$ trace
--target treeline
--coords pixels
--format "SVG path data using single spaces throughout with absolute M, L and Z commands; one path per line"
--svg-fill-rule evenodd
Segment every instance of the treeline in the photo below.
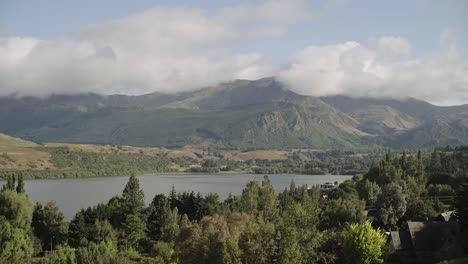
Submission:
M 222 171 L 230 171 L 239 170 L 248 171 L 257 174 L 279 174 L 283 173 L 317 175 L 331 174 L 336 175 L 350 175 L 363 174 L 368 171 L 372 163 L 385 154 L 377 151 L 366 153 L 358 153 L 351 151 L 340 151 L 336 150 L 328 151 L 313 151 L 299 150 L 293 152 L 289 158 L 285 160 L 256 159 L 244 161 L 227 160 L 219 153 L 219 160 L 206 160 L 201 163 L 199 167 L 194 167 L 190 168 L 190 172 L 201 172 L 210 173 Z
M 141 173 L 148 173 L 169 172 L 173 171 L 170 165 L 180 160 L 171 160 L 162 156 L 153 156 L 136 153 L 128 153 L 116 151 L 108 152 L 96 152 L 74 151 L 66 147 L 40 147 L 41 150 L 49 152 L 51 156 L 50 161 L 55 168 L 47 168 L 44 170 L 37 170 L 33 169 L 14 171 L 6 171 L 0 172 L 0 178 L 6 179 L 11 175 L 21 175 L 26 179 L 59 178 L 70 178 L 125 175 Z
M 0 193 L 0 262 L 12 263 L 249 263 L 383 263 L 386 258 L 386 237 L 383 231 L 396 230 L 406 221 L 434 217 L 443 211 L 455 209 L 465 235 L 468 230 L 468 215 L 467 208 L 468 194 L 467 175 L 468 154 L 464 148 L 447 151 L 438 150 L 431 154 L 434 159 L 424 160 L 421 153 L 396 155 L 390 152 L 359 179 L 346 181 L 333 191 L 324 192 L 315 187 L 297 186 L 292 182 L 283 192 L 277 193 L 266 175 L 262 182 L 250 181 L 239 196 L 231 195 L 222 202 L 215 193 L 203 195 L 192 192 L 178 192 L 173 188 L 168 195 L 158 194 L 146 207 L 138 178 L 131 176 L 121 195 L 113 197 L 108 202 L 80 210 L 69 223 L 65 221 L 63 215 L 53 202 L 33 205 L 22 188 L 16 187 L 14 179 L 10 180 Z M 439 168 L 435 172 L 428 168 Z
M 334 151 L 317 152 L 311 151 L 294 151 L 287 160 L 268 160 L 258 159 L 242 161 L 226 159 L 219 153 L 214 153 L 216 158 L 205 158 L 200 161 L 192 158 L 170 158 L 164 155 L 145 155 L 141 153 L 134 153 L 117 150 L 106 152 L 91 152 L 70 150 L 66 147 L 37 147 L 42 151 L 47 151 L 51 157 L 49 161 L 53 166 L 49 168 L 41 169 L 33 168 L 24 170 L 6 171 L 0 171 L 0 179 L 7 179 L 10 175 L 21 176 L 26 179 L 65 178 L 72 178 L 106 176 L 114 176 L 136 174 L 173 172 L 179 170 L 190 172 L 209 173 L 217 173 L 221 171 L 232 171 L 261 174 L 270 174 L 287 173 L 320 175 L 324 174 L 345 175 L 352 175 L 365 173 L 376 158 L 384 154 L 380 152 L 375 152 L 360 154 L 352 152 Z

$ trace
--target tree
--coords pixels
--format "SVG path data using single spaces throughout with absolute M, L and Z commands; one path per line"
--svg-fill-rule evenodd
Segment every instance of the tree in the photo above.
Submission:
M 262 183 L 261 189 L 260 187 L 259 192 L 259 209 L 262 213 L 262 214 L 266 221 L 272 221 L 278 218 L 279 211 L 278 208 L 279 203 L 278 202 L 278 197 L 274 188 L 271 183 L 269 178 L 266 174 Z
M 98 244 L 92 242 L 86 247 L 81 247 L 77 249 L 76 255 L 77 263 L 91 263 L 108 264 L 112 264 L 117 263 L 118 256 L 117 255 L 118 250 L 116 246 L 110 241 L 106 242 L 102 242 Z
M 175 208 L 171 210 L 168 208 L 169 211 L 166 212 L 165 215 L 166 216 L 162 224 L 161 229 L 161 239 L 166 242 L 171 242 L 175 240 L 178 235 L 180 231 L 179 223 L 180 217 L 178 213 L 178 209 L 176 208 Z
M 41 263 L 42 264 L 76 264 L 76 258 L 75 249 L 68 246 L 59 246 L 55 252 L 51 252 L 47 254 L 46 254 Z
M 111 224 L 106 220 L 101 221 L 97 219 L 96 219 L 94 224 L 90 227 L 89 240 L 96 243 L 105 242 L 112 241 L 110 242 L 116 243 L 116 235 L 114 230 Z
M 160 258 L 163 262 L 164 263 L 175 263 L 174 258 L 175 257 L 173 248 L 172 243 L 163 242 L 161 241 L 157 241 L 159 242 L 154 243 L 152 249 L 150 250 L 150 254 L 151 256 Z
M 140 184 L 138 179 L 135 175 L 131 175 L 123 191 L 123 195 L 122 195 L 127 211 L 127 213 L 134 214 L 140 213 L 144 207 L 144 194 L 142 189 L 140 189 Z
M 23 176 L 21 173 L 18 177 L 18 183 L 16 188 L 16 192 L 19 193 L 25 193 L 25 187 L 24 183 Z
M 15 189 L 15 176 L 13 174 L 9 174 L 11 175 L 8 175 L 7 179 L 7 183 L 2 187 L 2 191 L 11 190 L 9 191 L 14 191 Z
M 300 203 L 294 203 L 286 209 L 282 216 L 282 223 L 280 226 L 280 251 L 279 255 L 280 263 L 289 263 L 320 262 L 323 256 L 318 251 L 321 241 L 320 235 L 317 229 L 318 219 L 315 210 L 309 210 Z
M 266 223 L 261 219 L 257 220 L 259 221 L 252 220 L 241 235 L 239 239 L 239 246 L 241 250 L 242 254 L 241 255 L 242 263 L 254 263 L 263 264 L 270 263 L 275 251 L 275 239 L 276 233 L 275 226 L 270 223 Z
M 295 227 L 286 225 L 281 228 L 281 243 L 279 253 L 279 258 L 278 262 L 281 264 L 298 264 L 302 263 L 302 255 L 300 246 L 298 241 L 299 237 L 298 231 Z
M 0 193 L 0 216 L 4 216 L 6 219 L 14 227 L 29 231 L 31 225 L 33 210 L 33 203 L 26 195 L 21 193 L 19 194 L 11 190 L 7 190 Z
M 259 193 L 260 189 L 257 181 L 250 181 L 250 183 L 249 181 L 244 189 L 243 189 L 240 202 L 242 211 L 247 213 L 251 215 L 255 215 L 258 213 Z
M 0 216 L 0 260 L 2 263 L 17 264 L 30 263 L 34 249 L 33 244 L 30 238 L 25 230 L 14 226 L 8 221 L 4 217 Z
M 455 203 L 456 215 L 461 225 L 461 228 L 467 245 L 468 247 L 468 185 L 467 176 L 465 176 L 465 183 L 461 186 L 456 198 Z
M 176 250 L 180 263 L 239 263 L 238 260 L 240 256 L 238 248 L 228 241 L 231 237 L 227 223 L 223 216 L 216 215 L 211 216 L 206 216 L 201 219 L 199 224 L 191 224 L 182 229 L 176 244 Z
M 403 194 L 402 187 L 396 184 L 392 183 L 384 185 L 382 189 L 382 193 L 379 198 L 377 202 L 377 206 L 379 209 L 379 218 L 381 222 L 385 227 L 390 228 L 395 228 L 399 219 L 405 214 L 407 204 L 405 195 Z
M 179 208 L 175 207 L 171 210 L 168 199 L 163 195 L 156 195 L 150 205 L 149 212 L 148 221 L 148 234 L 151 240 L 162 240 L 166 242 L 174 241 L 180 231 L 179 224 L 180 217 L 178 213 L 178 209 Z
M 82 246 L 87 246 L 89 242 L 88 237 L 89 237 L 90 229 L 88 225 L 89 225 L 85 216 L 85 210 L 81 209 L 74 217 L 71 221 L 69 227 L 69 231 L 68 235 L 69 239 L 68 241 L 71 246 L 76 248 Z
M 373 229 L 370 222 L 365 222 L 361 224 L 353 224 L 344 234 L 344 250 L 346 258 L 352 263 L 361 264 L 376 264 L 384 262 L 384 256 L 386 241 L 385 235 L 379 230 Z
M 38 202 L 35 207 L 33 214 L 32 226 L 34 234 L 42 241 L 43 250 L 53 249 L 67 241 L 68 225 L 64 220 L 64 216 L 63 214 L 54 202 L 47 202 L 44 207 Z
M 402 173 L 402 171 L 399 165 L 397 167 L 393 162 L 388 160 L 391 159 L 391 152 L 385 160 L 380 161 L 379 166 L 374 166 L 365 174 L 364 178 L 377 183 L 380 186 L 391 183 L 400 181 Z
M 330 192 L 329 197 L 332 199 L 336 199 L 340 198 L 345 199 L 351 199 L 358 198 L 359 196 L 358 192 L 356 189 L 354 182 L 351 180 L 346 180 L 338 186 L 339 187 L 335 189 Z
M 124 226 L 125 240 L 125 244 L 130 247 L 132 247 L 136 249 L 138 249 L 140 245 L 140 241 L 146 237 L 146 231 L 147 231 L 145 223 L 138 215 L 130 214 L 132 215 L 128 215 L 126 221 L 123 226 Z
M 381 192 L 381 189 L 377 183 L 367 180 L 369 179 L 365 179 L 361 181 L 357 184 L 357 188 L 359 195 L 360 198 L 365 200 L 367 205 L 370 206 L 376 205 L 375 204 Z
M 323 211 L 320 219 L 322 228 L 327 229 L 336 228 L 341 229 L 345 227 L 350 224 L 357 223 L 361 223 L 365 221 L 365 216 L 364 212 L 365 208 L 365 202 L 356 198 L 352 199 L 342 199 L 340 198 L 336 200 L 331 200 L 327 201 L 326 205 Z
M 221 246 L 220 263 L 227 264 L 241 264 L 241 254 L 237 241 L 231 238 L 227 238 L 222 242 Z

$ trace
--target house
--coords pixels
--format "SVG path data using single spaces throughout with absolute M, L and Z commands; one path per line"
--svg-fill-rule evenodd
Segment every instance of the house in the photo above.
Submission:
M 455 258 L 463 256 L 463 243 L 459 227 L 457 222 L 433 221 L 429 222 L 408 222 L 406 227 L 399 231 L 394 231 L 390 232 L 390 252 L 388 262 L 393 263 L 437 263 L 441 261 Z

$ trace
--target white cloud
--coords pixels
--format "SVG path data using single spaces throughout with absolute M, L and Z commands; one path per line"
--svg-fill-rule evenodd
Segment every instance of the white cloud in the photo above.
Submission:
M 260 52 L 239 53 L 234 51 L 237 44 L 255 38 L 274 37 L 282 34 L 292 25 L 306 19 L 315 18 L 317 14 L 307 0 L 269 0 L 258 4 L 243 5 L 211 11 L 185 7 L 158 7 L 120 19 L 86 26 L 57 40 L 48 40 L 0 35 L 0 96 L 15 94 L 41 96 L 56 93 L 78 93 L 82 92 L 140 94 L 153 91 L 177 92 L 195 89 L 233 79 L 256 79 L 267 76 L 276 75 L 292 90 L 302 94 L 317 96 L 342 94 L 363 97 L 368 96 L 401 98 L 409 96 L 442 103 L 459 102 L 468 102 L 468 57 L 457 47 L 453 30 L 444 32 L 440 41 L 445 50 L 438 54 L 422 57 L 412 55 L 411 45 L 405 38 L 397 36 L 386 36 L 370 40 L 367 44 L 352 41 L 325 46 L 309 46 L 291 57 L 285 69 L 277 71 Z
M 462 51 L 455 49 L 453 44 L 442 53 L 424 57 L 417 57 L 411 56 L 411 49 L 408 41 L 400 37 L 383 37 L 375 40 L 371 40 L 369 45 L 365 45 L 355 42 L 349 42 L 327 46 L 309 46 L 293 56 L 292 61 L 288 67 L 279 73 L 279 78 L 292 90 L 301 94 L 316 96 L 322 96 L 343 94 L 358 97 L 381 97 L 400 98 L 413 97 L 428 100 L 435 103 L 468 101 L 468 57 Z
M 39 96 L 54 93 L 66 93 L 93 92 L 110 94 L 115 92 L 132 93 L 141 93 L 153 91 L 164 91 L 173 92 L 194 89 L 222 81 L 239 78 L 256 79 L 274 74 L 271 67 L 264 62 L 261 54 L 255 53 L 236 54 L 231 49 L 237 42 L 252 38 L 274 36 L 281 34 L 292 24 L 307 17 L 312 11 L 306 0 L 270 0 L 254 5 L 246 5 L 221 9 L 211 13 L 199 9 L 182 7 L 158 7 L 120 19 L 83 27 L 59 40 L 46 41 L 29 38 L 21 38 L 0 36 L 0 96 L 14 94 Z

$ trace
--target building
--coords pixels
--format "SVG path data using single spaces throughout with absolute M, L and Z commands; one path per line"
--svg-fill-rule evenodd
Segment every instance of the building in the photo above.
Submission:
M 394 231 L 390 232 L 390 252 L 388 261 L 391 263 L 437 263 L 444 260 L 452 259 L 463 256 L 463 245 L 461 233 L 457 222 L 433 221 L 429 222 L 408 222 L 406 227 L 399 231 Z
M 332 190 L 338 187 L 339 186 L 335 183 L 327 182 L 323 184 L 320 184 L 320 189 L 323 190 Z

